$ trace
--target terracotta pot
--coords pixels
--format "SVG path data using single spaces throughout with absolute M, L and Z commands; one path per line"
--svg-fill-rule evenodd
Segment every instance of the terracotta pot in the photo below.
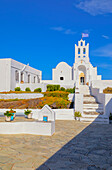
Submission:
M 11 116 L 9 117 L 5 116 L 5 121 L 10 122 L 11 120 Z
M 29 118 L 27 119 L 30 119 L 32 118 L 32 113 L 31 113 L 30 114 L 29 113 L 27 117 Z

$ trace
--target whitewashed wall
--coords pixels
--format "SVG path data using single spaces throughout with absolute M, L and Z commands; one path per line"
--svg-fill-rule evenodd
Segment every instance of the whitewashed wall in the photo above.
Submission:
M 98 102 L 102 104 L 103 104 L 103 106 L 104 114 L 109 116 L 110 114 L 111 112 L 112 114 L 112 94 L 106 94 L 98 92 L 100 91 L 100 90 L 96 88 L 91 88 L 91 94 L 96 97 L 97 102 Z
M 104 89 L 108 87 L 112 87 L 112 80 L 96 80 L 98 81 L 94 80 L 92 82 L 92 88 L 97 88 L 101 91 L 99 92 L 103 92 Z
M 74 120 L 74 109 L 53 109 L 54 113 L 55 111 L 55 116 L 56 120 Z M 32 110 L 33 115 L 32 116 L 34 119 L 38 119 L 38 114 L 40 111 L 40 109 L 29 109 Z M 16 115 L 19 115 L 24 116 L 24 109 L 13 109 L 16 110 Z M 3 115 L 6 111 L 7 110 L 11 110 L 9 109 L 0 109 L 0 115 L 2 115 L 3 117 Z
M 54 132 L 55 134 L 55 122 L 50 122 L 44 123 L 46 122 L 39 122 L 36 121 L 32 122 L 0 122 L 0 134 L 26 134 L 41 135 L 49 136 L 53 135 Z
M 74 106 L 75 112 L 78 111 L 82 114 L 83 114 L 83 94 L 75 94 L 75 99 Z
M 10 70 L 11 66 L 11 60 L 9 59 L 0 59 L 0 89 L 1 93 L 3 91 L 10 91 L 11 79 L 11 70 L 10 72 L 11 68 Z
M 60 87 L 64 87 L 65 89 L 70 88 L 74 88 L 75 85 L 74 80 L 70 80 L 66 82 L 64 81 L 59 81 L 61 82 L 56 81 L 58 82 L 51 80 L 41 80 L 41 83 L 45 83 L 46 85 L 49 84 L 56 85 L 60 85 Z
M 34 89 L 39 88 L 41 88 L 43 93 L 44 92 L 47 90 L 46 84 L 42 83 L 16 83 L 16 87 L 20 87 L 22 91 L 25 91 L 26 87 L 28 87 L 32 90 L 30 91 L 34 91 Z
M 0 99 L 30 99 L 43 97 L 44 95 L 40 93 L 23 93 L 19 94 L 13 93 L 11 94 L 0 94 Z

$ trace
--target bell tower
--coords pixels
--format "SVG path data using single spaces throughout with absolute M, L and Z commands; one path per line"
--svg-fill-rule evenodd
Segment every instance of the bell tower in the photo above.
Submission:
M 88 42 L 86 46 L 85 43 L 85 39 L 83 42 L 82 38 L 79 42 L 78 40 L 78 45 L 75 44 L 75 63 L 77 63 L 81 61 L 81 62 L 84 61 L 86 62 L 84 63 L 89 63 L 89 44 Z

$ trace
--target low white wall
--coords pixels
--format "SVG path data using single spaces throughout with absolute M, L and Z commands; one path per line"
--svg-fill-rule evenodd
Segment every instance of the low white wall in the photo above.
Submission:
M 100 91 L 100 90 L 96 88 L 91 88 L 91 94 L 96 97 L 97 102 L 98 102 L 102 104 L 103 104 L 103 106 L 104 114 L 109 116 L 110 114 L 111 112 L 112 114 L 112 94 L 106 94 L 98 92 Z
M 18 94 L 14 93 L 9 93 L 11 94 L 0 94 L 0 99 L 17 99 L 15 98 L 20 99 L 26 99 L 39 98 L 43 97 L 44 95 L 40 93 L 22 93 Z
M 68 100 L 72 101 L 73 103 L 74 101 L 75 95 L 76 94 L 72 93 L 68 95 Z
M 56 85 L 60 85 L 60 87 L 63 87 L 67 89 L 68 88 L 73 88 L 75 86 L 74 81 L 74 80 L 65 81 L 59 82 L 58 82 L 51 80 L 41 80 L 42 83 Z
M 20 87 L 22 91 L 25 91 L 26 87 L 28 87 L 32 90 L 30 91 L 33 91 L 37 88 L 41 88 L 43 93 L 44 92 L 47 90 L 46 85 L 47 84 L 41 83 L 16 83 L 16 87 Z
M 75 100 L 74 105 L 75 111 L 78 111 L 83 114 L 83 94 L 75 94 Z
M 104 89 L 108 87 L 112 87 L 112 80 L 93 80 L 92 83 L 92 88 L 96 88 L 100 90 L 100 92 L 103 92 Z
M 52 109 L 56 112 L 55 113 L 56 120 L 74 120 L 74 109 Z
M 51 122 L 40 122 L 34 121 L 36 122 L 4 122 L 0 123 L 0 134 L 26 134 L 41 135 L 51 136 L 54 132 L 55 134 L 55 121 Z
M 55 113 L 55 119 L 58 120 L 74 120 L 74 109 L 53 109 L 53 110 Z M 29 109 L 32 110 L 33 116 L 32 114 L 32 118 L 37 119 L 38 119 L 38 114 L 40 110 L 41 109 Z M 16 110 L 16 115 L 20 115 L 24 116 L 24 109 L 13 109 Z M 7 110 L 11 110 L 9 109 L 0 109 L 0 115 L 3 115 L 6 111 Z

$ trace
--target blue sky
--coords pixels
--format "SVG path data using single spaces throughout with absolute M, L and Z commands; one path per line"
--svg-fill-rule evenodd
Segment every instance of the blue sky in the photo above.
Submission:
M 46 0 L 0 0 L 0 58 L 12 58 L 25 64 L 29 63 L 31 66 L 41 70 L 43 75 L 43 79 L 51 79 L 52 73 L 52 68 L 55 68 L 58 63 L 62 61 L 67 62 L 72 67 L 74 60 L 74 46 L 81 38 L 81 32 L 89 33 L 89 38 L 85 38 L 86 42 L 90 42 L 90 60 L 93 65 L 98 67 L 98 74 L 102 75 L 104 79 L 112 79 L 112 0 Z

